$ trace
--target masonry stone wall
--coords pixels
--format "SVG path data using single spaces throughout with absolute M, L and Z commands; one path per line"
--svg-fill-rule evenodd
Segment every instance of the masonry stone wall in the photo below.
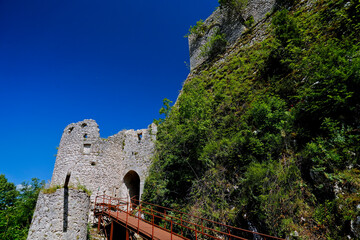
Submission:
M 130 199 L 131 196 L 136 196 L 140 199 L 148 173 L 153 153 L 157 128 L 155 124 L 151 124 L 147 129 L 135 130 L 124 130 L 106 139 L 100 137 L 98 124 L 93 120 L 89 119 L 76 123 L 72 123 L 64 129 L 58 150 L 50 187 L 63 187 L 52 194 L 40 193 L 27 240 L 34 239 L 86 239 L 87 222 L 92 220 L 92 207 L 96 196 L 104 194 L 117 197 Z M 86 193 L 76 190 L 81 185 L 92 192 L 90 198 Z M 64 189 L 65 185 L 69 187 Z
M 275 4 L 275 0 L 248 0 L 247 7 L 240 13 L 233 9 L 223 8 L 219 8 L 212 13 L 204 22 L 205 26 L 207 26 L 207 31 L 202 35 L 191 34 L 188 38 L 189 43 L 190 65 L 190 69 L 192 70 L 207 60 L 208 56 L 204 56 L 202 53 L 202 47 L 210 40 L 212 36 L 218 32 L 224 34 L 226 39 L 228 43 L 227 47 L 231 47 L 243 33 L 247 29 L 244 23 L 251 15 L 254 19 L 254 23 L 256 23 L 265 17 L 266 13 L 270 12 L 273 8 Z
M 141 195 L 151 162 L 151 157 L 153 154 L 154 144 L 157 128 L 155 124 L 151 124 L 147 129 L 135 130 L 124 130 L 106 139 L 100 138 L 98 124 L 93 120 L 85 120 L 80 122 L 71 124 L 66 127 L 64 131 L 61 139 L 51 182 L 51 186 L 60 185 L 64 185 L 66 175 L 70 173 L 70 180 L 69 185 L 76 186 L 83 185 L 92 192 L 91 201 L 94 202 L 95 195 L 104 194 L 125 198 L 129 198 L 129 190 L 125 184 L 124 179 L 125 175 L 130 171 L 136 172 L 140 179 L 140 195 Z
M 73 189 L 65 189 L 63 188 L 58 190 L 54 193 L 48 194 L 40 193 L 38 199 L 35 212 L 32 221 L 27 239 L 30 240 L 38 239 L 45 240 L 52 240 L 56 239 L 61 240 L 87 240 L 87 231 L 88 213 L 90 205 L 90 199 L 86 192 Z

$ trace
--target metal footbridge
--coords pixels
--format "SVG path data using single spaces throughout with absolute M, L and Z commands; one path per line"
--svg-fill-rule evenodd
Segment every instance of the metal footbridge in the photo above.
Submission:
M 114 224 L 119 224 L 125 228 L 125 239 L 130 240 L 130 232 L 135 233 L 145 239 L 169 240 L 192 239 L 199 239 L 234 240 L 238 239 L 245 240 L 252 239 L 275 240 L 284 240 L 284 239 L 244 229 L 234 227 L 224 224 L 168 208 L 149 203 L 132 198 L 130 202 L 125 199 L 111 197 L 106 195 L 96 196 L 94 210 L 94 214 L 98 221 L 98 232 L 102 229 L 105 236 L 108 240 L 113 240 Z M 109 224 L 111 229 L 106 228 Z

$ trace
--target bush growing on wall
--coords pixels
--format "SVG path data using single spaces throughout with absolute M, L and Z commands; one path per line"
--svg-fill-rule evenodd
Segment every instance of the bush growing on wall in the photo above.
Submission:
M 234 10 L 240 12 L 245 9 L 248 3 L 248 0 L 219 0 L 220 8 L 228 7 L 229 9 Z
M 225 38 L 225 34 L 220 33 L 220 31 L 218 30 L 208 39 L 207 43 L 202 46 L 200 56 L 205 57 L 213 58 L 214 57 L 220 53 L 224 51 L 227 43 L 227 41 Z

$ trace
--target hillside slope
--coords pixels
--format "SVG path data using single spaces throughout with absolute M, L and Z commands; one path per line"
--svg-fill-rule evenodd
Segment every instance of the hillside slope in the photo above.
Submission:
M 276 9 L 264 20 L 247 30 L 235 45 L 220 56 L 215 56 L 192 71 L 185 83 L 176 105 L 170 108 L 167 101 L 162 111 L 167 116 L 158 129 L 155 158 L 144 191 L 143 200 L 182 209 L 196 215 L 244 228 L 248 228 L 283 237 L 297 236 L 301 239 L 360 239 L 360 231 L 360 56 L 359 52 L 360 22 L 360 1 L 329 0 L 295 1 L 278 0 Z M 259 38 L 260 31 L 262 41 L 254 42 L 255 37 Z

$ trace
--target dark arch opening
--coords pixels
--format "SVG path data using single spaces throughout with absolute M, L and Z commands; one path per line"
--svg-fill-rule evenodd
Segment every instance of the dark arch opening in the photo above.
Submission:
M 128 190 L 131 201 L 133 204 L 137 205 L 139 200 L 140 190 L 140 178 L 138 174 L 135 171 L 131 170 L 124 176 L 124 182 Z

